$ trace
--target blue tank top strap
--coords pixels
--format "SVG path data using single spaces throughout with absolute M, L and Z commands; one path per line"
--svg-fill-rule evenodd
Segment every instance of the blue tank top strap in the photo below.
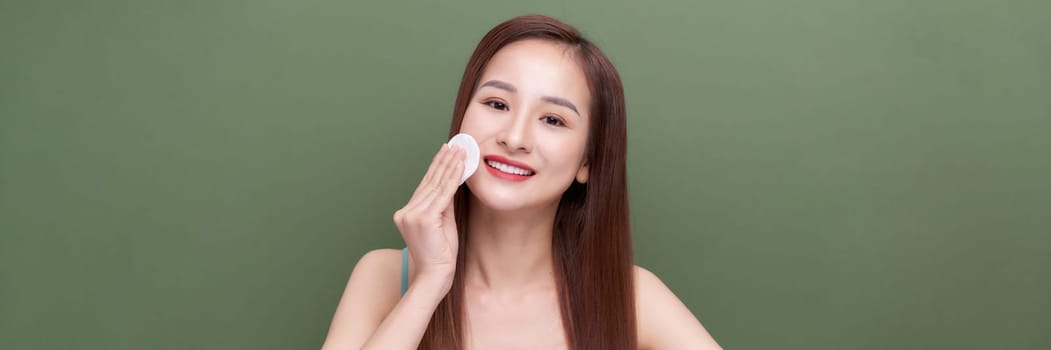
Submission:
M 408 247 L 404 247 L 402 251 L 402 263 L 401 286 L 401 295 L 404 295 L 406 293 L 408 286 Z

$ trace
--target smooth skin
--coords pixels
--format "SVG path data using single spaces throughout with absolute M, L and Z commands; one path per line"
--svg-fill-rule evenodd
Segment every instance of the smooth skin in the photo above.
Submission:
M 583 70 L 566 46 L 551 41 L 528 39 L 505 46 L 490 60 L 465 113 L 461 130 L 477 139 L 483 158 L 496 155 L 527 166 L 533 172 L 526 181 L 509 181 L 494 174 L 495 169 L 483 162 L 467 183 L 472 192 L 472 212 L 467 225 L 471 232 L 465 269 L 465 319 L 467 346 L 471 349 L 567 349 L 555 285 L 551 244 L 553 223 L 559 197 L 574 182 L 587 183 L 588 167 L 584 158 L 589 118 L 590 95 Z M 401 250 L 381 249 L 369 252 L 356 264 L 332 321 L 323 349 L 416 349 L 439 302 L 451 289 L 458 247 L 453 200 L 463 169 L 463 150 L 442 145 L 408 203 L 394 214 L 394 221 L 410 250 L 410 285 L 404 296 L 400 295 Z M 639 349 L 720 349 L 718 344 L 682 302 L 653 273 L 636 266 L 635 273 Z

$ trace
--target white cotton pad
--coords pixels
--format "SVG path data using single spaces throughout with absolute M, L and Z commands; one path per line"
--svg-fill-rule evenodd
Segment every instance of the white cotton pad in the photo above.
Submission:
M 458 147 L 465 150 L 464 170 L 461 181 L 461 185 L 471 176 L 474 174 L 480 161 L 480 150 L 478 145 L 474 138 L 467 134 L 460 133 L 451 138 L 448 143 L 451 146 Z

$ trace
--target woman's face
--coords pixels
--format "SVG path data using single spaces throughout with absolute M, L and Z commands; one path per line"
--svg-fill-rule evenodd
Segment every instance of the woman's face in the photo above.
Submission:
M 572 50 L 564 44 L 538 39 L 528 39 L 509 44 L 498 51 L 489 62 L 482 75 L 466 110 L 461 126 L 461 132 L 472 135 L 478 142 L 482 159 L 477 172 L 467 181 L 467 185 L 482 204 L 493 209 L 503 211 L 554 205 L 573 181 L 586 182 L 588 171 L 584 156 L 588 135 L 590 95 L 585 75 Z

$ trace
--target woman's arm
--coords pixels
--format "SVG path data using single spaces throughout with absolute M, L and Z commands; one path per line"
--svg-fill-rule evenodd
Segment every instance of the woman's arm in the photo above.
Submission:
M 636 303 L 640 350 L 679 349 L 722 349 L 692 313 L 656 275 L 642 267 L 635 267 L 636 289 Z
M 413 281 L 404 296 L 400 297 L 401 250 L 383 249 L 370 252 L 363 256 L 354 269 L 337 309 L 322 350 L 345 349 L 416 349 L 436 307 L 447 291 L 443 280 L 421 276 Z
M 322 349 L 361 349 L 406 350 L 417 349 L 436 307 L 451 288 L 455 269 L 458 246 L 458 235 L 455 219 L 453 199 L 463 173 L 465 152 L 461 149 L 443 145 L 435 156 L 421 182 L 407 204 L 393 215 L 393 219 L 409 249 L 414 279 L 404 296 L 398 297 L 400 290 L 400 282 L 401 261 L 398 251 L 382 250 L 370 252 L 359 261 L 351 275 Z

